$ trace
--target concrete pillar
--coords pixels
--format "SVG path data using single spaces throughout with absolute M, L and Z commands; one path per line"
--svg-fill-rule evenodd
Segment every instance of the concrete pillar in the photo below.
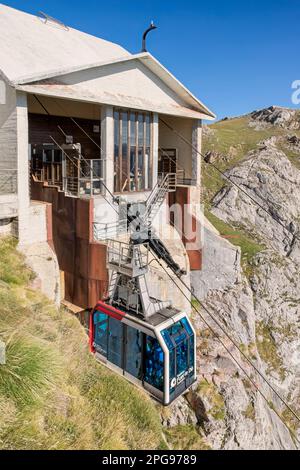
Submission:
M 103 152 L 102 158 L 105 160 L 104 167 L 104 181 L 109 190 L 113 193 L 114 191 L 114 131 L 113 106 L 106 106 L 102 105 L 101 108 L 101 145 Z
M 158 160 L 159 138 L 159 117 L 157 113 L 153 114 L 152 137 L 153 153 L 152 178 L 152 187 L 156 186 L 157 181 L 158 171 Z
M 30 197 L 29 174 L 29 158 L 28 151 L 29 153 L 28 130 L 28 120 L 27 97 L 26 93 L 21 92 L 17 92 L 16 98 L 17 134 L 17 168 L 18 170 L 17 175 L 18 197 L 18 232 L 19 244 L 22 245 L 30 243 L 29 217 L 30 207 Z
M 202 121 L 200 120 L 196 120 L 193 126 L 192 135 L 193 150 L 192 151 L 192 178 L 196 180 L 197 187 L 201 185 L 201 155 L 197 152 L 201 153 L 202 149 Z

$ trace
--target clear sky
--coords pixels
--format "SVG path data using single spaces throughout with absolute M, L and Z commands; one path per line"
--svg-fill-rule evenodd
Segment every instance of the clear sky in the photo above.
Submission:
M 221 118 L 227 116 L 237 115 L 274 104 L 283 106 L 298 107 L 291 102 L 291 83 L 300 79 L 300 0 L 213 0 L 209 1 L 181 0 L 72 0 L 46 0 L 36 1 L 26 0 L 5 1 L 1 3 L 35 14 L 41 10 L 61 20 L 66 24 L 89 33 L 120 44 L 132 53 L 140 52 L 142 34 L 152 19 L 160 27 L 148 36 L 148 50 L 159 60 L 180 80 Z

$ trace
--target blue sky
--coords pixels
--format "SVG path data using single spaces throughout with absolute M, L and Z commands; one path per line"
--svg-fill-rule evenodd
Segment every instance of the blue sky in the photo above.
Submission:
M 221 118 L 227 116 L 237 115 L 274 104 L 283 106 L 296 107 L 291 100 L 292 91 L 291 85 L 294 80 L 300 80 L 300 70 L 299 66 L 300 44 L 299 26 L 300 22 L 300 0 L 294 0 L 213 0 L 209 1 L 177 0 L 94 0 L 76 1 L 54 0 L 32 1 L 1 1 L 8 5 L 34 14 L 41 10 L 63 21 L 68 25 L 118 43 L 133 53 L 139 52 L 141 48 L 141 35 L 152 19 L 159 26 L 158 30 L 152 33 L 148 40 L 148 50 L 155 56 L 180 80 Z

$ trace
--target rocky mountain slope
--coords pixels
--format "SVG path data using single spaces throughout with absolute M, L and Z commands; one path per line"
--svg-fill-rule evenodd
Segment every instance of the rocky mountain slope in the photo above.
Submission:
M 0 367 L 0 449 L 155 449 L 160 448 L 187 449 L 295 449 L 298 445 L 293 436 L 275 413 L 275 408 L 300 441 L 299 423 L 247 362 L 241 352 L 249 358 L 299 415 L 300 411 L 300 243 L 300 112 L 275 106 L 240 117 L 224 120 L 205 128 L 204 147 L 206 164 L 203 164 L 203 197 L 206 218 L 204 232 L 203 271 L 192 280 L 198 296 L 239 347 L 240 352 L 201 307 L 195 305 L 193 320 L 198 333 L 197 356 L 199 378 L 195 388 L 169 408 L 163 410 L 144 394 L 94 362 L 87 351 L 87 338 L 81 325 L 68 314 L 61 315 L 37 292 L 31 289 L 32 275 L 11 240 L 0 240 L 0 336 L 7 346 L 7 365 Z M 231 180 L 244 189 L 261 207 L 231 184 L 210 166 L 211 161 Z M 257 384 L 267 400 L 267 404 L 250 381 Z M 237 366 L 235 359 L 243 366 L 244 372 Z
M 300 251 L 300 112 L 273 106 L 238 118 L 224 120 L 205 128 L 205 148 L 207 165 L 203 165 L 204 198 L 206 215 L 220 235 L 207 223 L 204 244 L 204 261 L 203 272 L 198 280 L 201 288 L 198 292 L 204 303 L 257 368 L 263 372 L 277 392 L 284 397 L 298 414 L 300 409 L 300 283 L 299 257 Z M 186 398 L 174 406 L 173 415 L 163 423 L 171 426 L 188 426 L 198 430 L 207 446 L 214 449 L 293 449 L 298 445 L 294 438 L 275 413 L 275 408 L 300 441 L 299 423 L 202 309 L 202 313 L 224 341 L 225 345 L 267 397 L 266 403 L 224 348 L 195 312 L 194 319 L 199 334 L 198 351 L 199 384 Z M 257 204 L 229 182 L 210 166 L 211 161 L 253 198 Z

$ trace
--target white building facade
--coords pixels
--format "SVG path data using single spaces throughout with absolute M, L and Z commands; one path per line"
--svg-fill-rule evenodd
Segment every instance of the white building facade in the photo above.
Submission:
M 164 221 L 159 228 L 161 238 L 166 240 L 170 251 L 186 269 L 188 279 L 190 270 L 201 270 L 201 247 L 188 248 L 186 236 L 176 222 L 170 220 L 168 209 L 172 204 L 192 205 L 195 219 L 200 205 L 202 120 L 213 119 L 215 115 L 189 91 L 149 53 L 131 54 L 120 46 L 72 29 L 48 19 L 32 16 L 0 4 L 0 233 L 11 233 L 18 237 L 20 246 L 34 270 L 38 273 L 43 292 L 58 302 L 63 299 L 82 308 L 92 307 L 105 288 L 105 238 L 102 234 L 120 221 L 121 202 L 145 202 L 168 173 L 176 175 L 175 187 L 171 195 L 167 195 L 155 218 Z M 153 269 L 153 282 L 167 297 L 169 286 L 161 282 L 161 272 Z M 116 211 L 115 202 L 118 198 L 119 206 Z

